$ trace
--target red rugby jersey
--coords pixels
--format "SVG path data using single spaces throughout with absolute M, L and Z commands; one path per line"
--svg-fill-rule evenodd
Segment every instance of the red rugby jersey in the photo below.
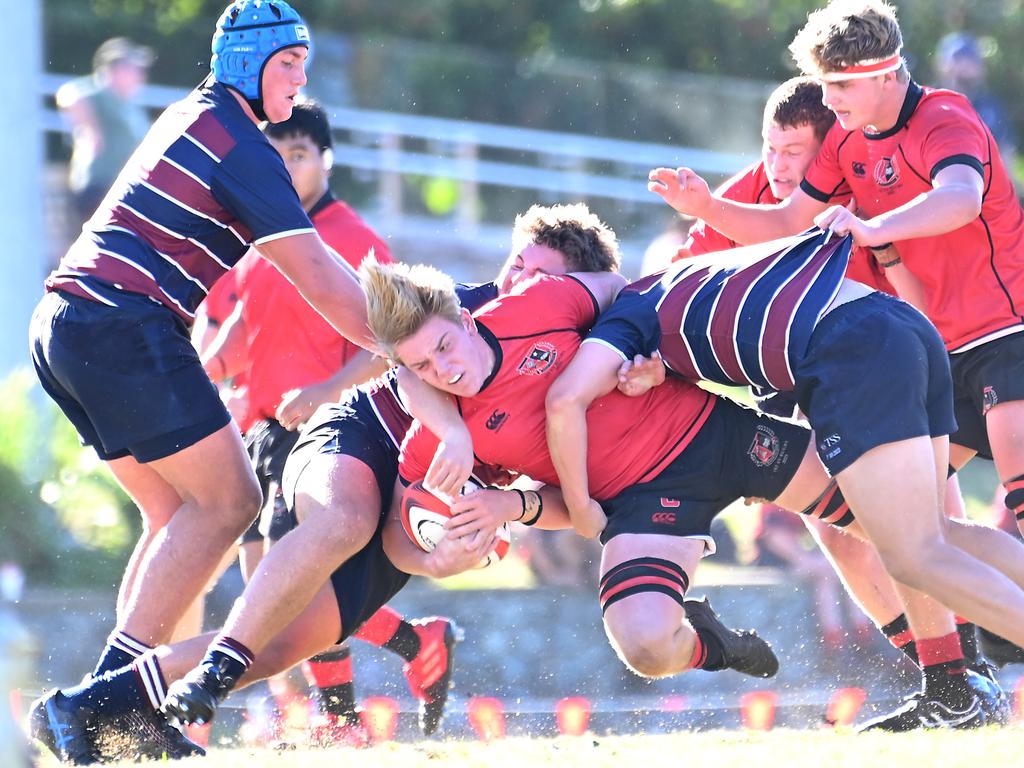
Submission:
M 933 177 L 944 168 L 957 163 L 973 167 L 985 180 L 981 214 L 969 224 L 942 235 L 905 240 L 896 244 L 904 264 L 922 283 L 928 315 L 942 335 L 950 352 L 962 351 L 989 340 L 1024 329 L 1024 215 L 991 133 L 965 97 L 953 91 L 925 88 L 912 82 L 896 125 L 879 134 L 845 131 L 835 123 L 800 188 L 821 202 L 838 202 L 835 196 L 848 186 L 868 218 L 890 211 L 931 190 Z
M 552 383 L 570 362 L 597 315 L 597 304 L 588 290 L 572 276 L 543 276 L 486 305 L 475 315 L 482 334 L 496 352 L 496 367 L 479 393 L 471 398 L 455 398 L 472 438 L 477 461 L 494 469 L 523 474 L 543 483 L 557 485 L 558 479 L 547 447 L 545 397 Z M 588 411 L 588 471 L 591 495 L 598 500 L 611 498 L 630 486 L 654 478 L 685 449 L 709 415 L 716 398 L 679 378 L 671 377 L 639 398 L 626 397 L 616 390 L 595 401 Z M 424 477 L 439 441 L 423 427 L 412 429 L 403 444 L 400 466 L 401 475 L 408 483 Z
M 294 286 L 272 264 L 254 252 L 249 252 L 236 268 L 239 299 L 243 302 L 242 316 L 247 330 L 247 369 L 249 417 L 253 419 L 272 418 L 284 393 L 292 389 L 323 381 L 338 371 L 359 348 L 342 336 L 305 300 Z M 356 269 L 372 247 L 379 261 L 391 261 L 388 247 L 351 208 L 328 193 L 310 212 L 311 220 L 324 241 Z
M 771 191 L 763 162 L 757 162 L 737 174 L 722 184 L 716 191 L 717 195 L 740 203 L 773 205 L 781 202 Z M 846 275 L 850 279 L 858 281 L 876 290 L 896 296 L 896 291 L 884 275 L 884 271 L 878 264 L 869 249 L 856 247 L 851 252 Z M 685 248 L 673 261 L 710 252 L 734 248 L 740 245 L 699 219 L 691 228 Z M 848 186 L 836 192 L 836 198 L 849 199 Z

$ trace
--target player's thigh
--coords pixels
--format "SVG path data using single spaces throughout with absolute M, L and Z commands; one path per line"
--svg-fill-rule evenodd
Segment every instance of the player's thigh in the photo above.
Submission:
M 108 460 L 107 465 L 114 476 L 139 509 L 149 529 L 154 531 L 163 527 L 182 503 L 181 497 L 175 489 L 149 465 L 139 463 L 132 455 Z
M 381 518 L 383 502 L 377 473 L 362 460 L 346 454 L 318 454 L 310 459 L 295 487 L 294 512 L 300 526 L 323 526 L 329 531 L 333 527 L 337 533 L 361 546 L 370 540 Z
M 1000 481 L 1004 483 L 1024 474 L 1024 400 L 998 403 L 987 412 L 986 421 L 989 442 Z
M 255 516 L 261 501 L 261 492 L 240 434 L 233 422 L 228 422 L 224 427 L 171 455 L 152 461 L 147 465 L 168 482 L 183 499 L 191 501 L 203 508 L 244 510 L 248 520 Z
M 601 560 L 601 585 L 605 624 L 610 634 L 618 639 L 626 636 L 659 638 L 672 635 L 679 627 L 684 617 L 682 602 L 684 593 L 708 547 L 708 539 L 702 536 L 688 537 L 641 533 L 617 535 L 605 544 Z

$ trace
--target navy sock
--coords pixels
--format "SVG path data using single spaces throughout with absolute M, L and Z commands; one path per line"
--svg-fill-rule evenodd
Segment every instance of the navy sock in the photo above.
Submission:
M 153 648 L 121 631 L 116 629 L 107 639 L 107 643 L 102 652 L 96 666 L 91 674 L 92 677 L 100 677 L 105 673 L 114 671 L 129 665 L 137 658 Z

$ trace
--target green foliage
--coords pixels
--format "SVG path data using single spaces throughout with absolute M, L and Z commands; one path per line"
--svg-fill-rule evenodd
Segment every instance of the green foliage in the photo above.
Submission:
M 115 586 L 139 531 L 138 512 L 91 449 L 82 448 L 73 428 L 36 386 L 32 372 L 21 370 L 0 381 L 0 461 L 0 561 L 15 560 L 25 569 L 30 581 L 62 584 Z

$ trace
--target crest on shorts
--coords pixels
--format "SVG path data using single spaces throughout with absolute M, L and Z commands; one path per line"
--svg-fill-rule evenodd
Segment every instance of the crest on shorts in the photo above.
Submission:
M 877 185 L 881 187 L 890 187 L 896 184 L 900 179 L 899 169 L 894 158 L 890 157 L 884 157 L 876 163 L 874 170 L 874 180 Z
M 556 349 L 552 344 L 545 342 L 537 342 L 526 357 L 524 357 L 517 370 L 520 375 L 541 375 L 551 368 L 556 358 Z
M 748 455 L 756 465 L 762 467 L 769 466 L 775 462 L 779 455 L 780 442 L 774 430 L 760 424 L 756 429 L 753 441 L 748 451 Z
M 983 390 L 983 408 L 982 413 L 985 414 L 993 407 L 998 404 L 999 398 L 993 386 L 985 386 Z

